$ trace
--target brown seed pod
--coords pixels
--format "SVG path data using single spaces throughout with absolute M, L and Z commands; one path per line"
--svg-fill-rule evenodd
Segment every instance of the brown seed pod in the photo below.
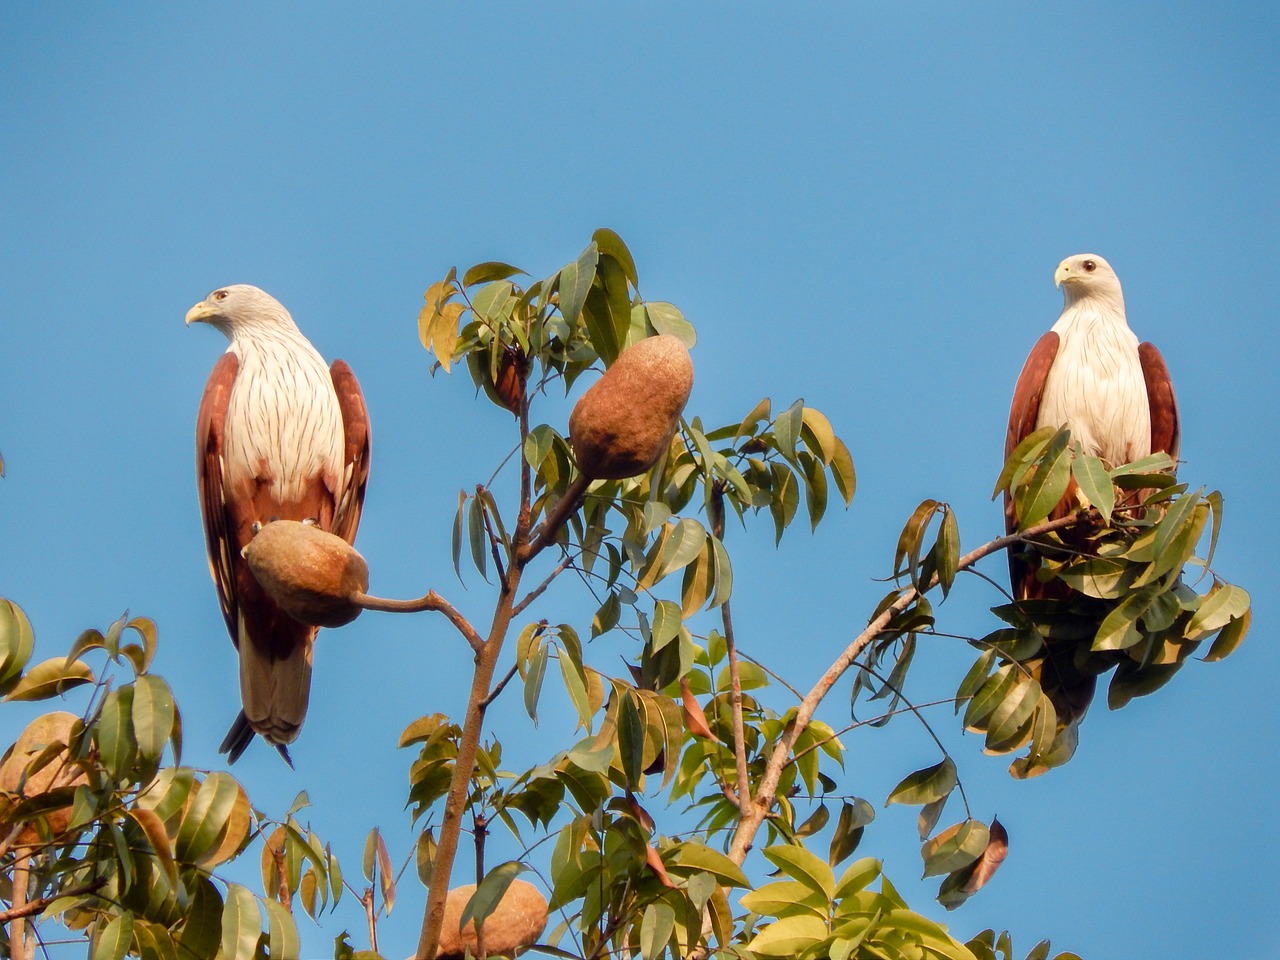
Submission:
M 686 346 L 677 338 L 668 334 L 645 339 L 624 350 L 601 378 L 579 400 L 571 414 L 569 424 L 571 442 L 582 474 L 591 479 L 622 479 L 648 471 L 669 446 L 693 384 L 693 366 Z
M 528 372 L 528 361 L 523 352 L 516 348 L 507 347 L 498 365 L 494 383 L 494 391 L 503 404 L 514 414 L 518 415 L 525 395 L 525 388 Z
M 491 955 L 513 956 L 538 941 L 547 923 L 547 902 L 534 885 L 516 878 L 511 883 L 495 910 L 484 921 L 485 949 Z M 463 960 L 468 946 L 475 952 L 477 942 L 474 922 L 469 921 L 464 930 L 458 931 L 463 909 L 477 889 L 475 885 L 465 885 L 449 891 L 446 899 L 443 924 L 437 955 L 438 960 Z
M 289 520 L 276 520 L 265 525 L 244 549 L 243 554 L 253 575 L 268 594 L 287 614 L 302 623 L 315 626 L 334 627 L 349 623 L 360 614 L 361 608 L 350 599 L 368 588 L 368 566 L 362 556 L 341 537 L 326 532 L 311 524 Z
M 17 793 L 22 776 L 28 765 L 51 743 L 68 743 L 81 719 L 70 712 L 58 711 L 37 717 L 21 733 L 0 764 L 0 792 Z M 22 786 L 21 795 L 28 798 L 38 797 L 58 788 L 75 786 L 86 782 L 85 772 L 67 762 L 65 751 L 31 775 Z M 65 832 L 70 822 L 71 809 L 70 804 L 44 813 L 51 832 L 56 836 Z M 35 824 L 23 828 L 16 839 L 18 844 L 38 842 L 39 835 Z M 13 824 L 0 815 L 0 834 L 7 834 Z

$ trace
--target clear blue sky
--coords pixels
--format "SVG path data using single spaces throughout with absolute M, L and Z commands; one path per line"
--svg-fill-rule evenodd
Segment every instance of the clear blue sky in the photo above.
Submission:
M 713 422 L 740 418 L 763 394 L 823 409 L 849 444 L 860 476 L 857 499 L 812 538 L 798 527 L 775 552 L 765 525 L 735 534 L 738 620 L 744 647 L 806 687 L 872 610 L 903 519 L 927 495 L 953 502 L 967 546 L 1000 532 L 999 510 L 990 500 L 1013 382 L 1029 348 L 1061 308 L 1052 270 L 1067 254 L 1105 255 L 1123 279 L 1132 327 L 1163 350 L 1182 402 L 1184 479 L 1223 490 L 1228 515 L 1216 566 L 1255 596 L 1254 636 L 1225 664 L 1191 664 L 1163 693 L 1114 715 L 1095 707 L 1069 767 L 1021 784 L 939 713 L 977 811 L 1009 825 L 1012 855 L 989 888 L 947 920 L 962 939 L 987 925 L 1011 927 L 1021 956 L 1041 935 L 1092 960 L 1161 957 L 1274 958 L 1276 683 L 1274 505 L 1277 424 L 1275 274 L 1279 256 L 1277 13 L 1272 4 L 1013 4 L 387 5 L 272 4 L 6 5 L 0 10 L 0 442 L 9 475 L 0 484 L 0 592 L 26 607 L 45 657 L 128 608 L 159 623 L 159 663 L 185 710 L 187 761 L 207 766 L 238 705 L 234 660 L 208 576 L 193 480 L 192 428 L 203 382 L 226 343 L 209 328 L 183 329 L 183 312 L 216 285 L 250 281 L 279 296 L 324 355 L 345 357 L 361 378 L 374 422 L 373 473 L 359 542 L 380 595 L 415 596 L 434 586 L 479 618 L 490 596 L 473 575 L 465 592 L 452 574 L 447 537 L 458 490 L 484 480 L 511 444 L 509 417 L 473 397 L 465 377 L 431 379 L 414 328 L 422 291 L 452 265 L 507 258 L 542 276 L 578 253 L 596 226 L 612 226 L 632 245 L 645 295 L 678 303 L 700 330 L 692 411 Z M 364 832 L 380 823 L 398 860 L 412 841 L 401 806 L 410 756 L 394 749 L 399 731 L 421 713 L 461 710 L 469 675 L 467 651 L 440 620 L 370 615 L 319 640 L 312 708 L 290 772 L 259 745 L 235 769 L 260 807 L 280 813 L 300 788 L 312 795 L 311 821 L 357 877 Z M 846 787 L 879 803 L 901 775 L 936 759 L 924 733 L 904 721 L 851 737 Z M 884 810 L 864 840 L 918 909 L 941 917 L 920 872 L 912 810 Z M 515 702 L 497 712 L 513 766 L 569 736 L 570 714 L 551 697 L 536 738 Z M 920 700 L 954 691 L 967 657 L 939 643 L 912 678 Z M 943 609 L 945 626 L 984 634 L 995 595 L 970 579 Z M 388 957 L 412 951 L 423 897 L 407 879 L 382 941 Z M 308 954 L 321 956 L 344 927 L 362 941 L 360 909 L 351 900 L 319 929 L 300 922 Z M 590 613 L 567 584 L 535 613 L 584 624 Z M 8 706 L 0 714 L 5 738 L 28 713 Z M 848 706 L 836 695 L 825 716 L 840 725 Z

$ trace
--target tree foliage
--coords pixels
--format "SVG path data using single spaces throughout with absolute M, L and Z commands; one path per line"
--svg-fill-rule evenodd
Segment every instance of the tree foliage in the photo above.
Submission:
M 544 881 L 552 920 L 540 940 L 561 957 L 666 956 L 1012 959 L 1009 936 L 986 930 L 964 943 L 907 905 L 871 856 L 854 860 L 875 805 L 854 793 L 839 732 L 816 711 L 841 683 L 855 705 L 878 703 L 869 726 L 916 709 L 902 694 L 921 637 L 939 633 L 935 609 L 979 559 L 1004 550 L 1028 551 L 1057 598 L 995 605 L 991 633 L 969 641 L 975 658 L 951 699 L 987 752 L 1014 754 L 1013 777 L 1037 776 L 1071 760 L 1096 679 L 1109 674 L 1107 704 L 1115 710 L 1167 683 L 1197 649 L 1211 662 L 1227 656 L 1248 632 L 1249 595 L 1209 569 L 1222 521 L 1222 497 L 1177 482 L 1167 457 L 1114 466 L 1082 453 L 1066 431 L 1040 430 L 1014 450 L 995 487 L 1013 501 L 1020 530 L 963 552 L 957 516 L 947 503 L 929 498 L 908 518 L 892 555 L 892 587 L 808 692 L 796 689 L 740 652 L 731 617 L 734 576 L 729 541 L 763 524 L 777 542 L 802 513 L 812 529 L 855 495 L 853 458 L 826 415 L 800 401 L 777 405 L 767 398 L 727 425 L 687 415 L 653 468 L 631 479 L 590 481 L 578 472 L 570 437 L 534 416 L 545 393 L 564 390 L 655 332 L 695 345 L 694 328 L 673 304 L 643 299 L 634 258 L 617 234 L 599 229 L 581 254 L 542 280 L 500 261 L 451 271 L 427 290 L 417 329 L 440 372 L 464 367 L 484 397 L 514 414 L 514 455 L 504 474 L 459 492 L 451 539 L 453 562 L 492 584 L 495 617 L 483 636 L 434 590 L 417 602 L 355 597 L 367 608 L 442 612 L 475 652 L 476 673 L 465 715 L 430 714 L 408 722 L 398 746 L 412 752 L 406 788 L 418 880 L 430 888 L 418 955 L 434 954 L 464 822 L 483 877 L 461 920 L 492 923 L 515 876 L 529 866 Z M 31 666 L 35 639 L 22 609 L 6 600 L 0 603 L 0 691 L 7 700 L 44 700 L 81 686 L 78 715 L 14 743 L 0 771 L 0 852 L 15 956 L 28 918 L 52 917 L 84 937 L 91 957 L 290 957 L 299 954 L 295 904 L 312 918 L 339 906 L 348 885 L 333 851 L 299 819 L 306 793 L 278 818 L 257 810 L 231 774 L 182 766 L 182 717 L 166 682 L 150 670 L 159 632 L 143 617 L 84 632 L 65 654 Z M 958 759 L 941 751 L 933 765 L 901 773 L 886 802 L 918 806 L 923 873 L 941 878 L 938 901 L 953 909 L 986 884 L 1009 850 L 1005 828 L 974 819 L 963 796 Z M 497 696 L 519 697 L 533 722 L 550 687 L 563 688 L 578 726 L 543 757 L 507 757 L 498 731 L 484 729 L 485 708 Z M 375 828 L 361 853 L 366 892 L 351 898 L 371 931 L 368 951 L 339 936 L 334 957 L 377 956 L 377 925 L 395 902 L 396 883 L 386 842 Z M 589 622 L 530 615 L 568 589 L 593 598 Z M 262 861 L 261 893 L 220 877 L 217 869 L 254 848 Z M 499 824 L 524 850 L 516 860 L 487 864 L 483 838 Z M 946 805 L 959 791 L 965 816 L 939 828 Z M 1054 516 L 1072 484 L 1084 497 L 1070 514 Z M 1026 956 L 1046 958 L 1047 941 Z

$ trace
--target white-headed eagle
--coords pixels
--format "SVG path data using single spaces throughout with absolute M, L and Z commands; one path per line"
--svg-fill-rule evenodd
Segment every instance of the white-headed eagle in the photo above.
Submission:
M 1158 349 L 1149 342 L 1140 343 L 1128 326 L 1120 281 L 1108 262 L 1095 254 L 1077 254 L 1062 261 L 1055 271 L 1055 282 L 1064 292 L 1064 308 L 1054 326 L 1037 341 L 1017 381 L 1011 406 L 1005 446 L 1005 460 L 1025 437 L 1041 427 L 1068 428 L 1085 453 L 1098 457 L 1115 467 L 1161 451 L 1177 459 L 1180 439 L 1177 404 L 1167 367 Z M 1035 577 L 1037 562 L 1028 551 L 1008 551 L 1013 596 L 1018 600 L 1069 597 L 1071 592 L 1061 581 L 1042 582 Z M 1058 703 L 1061 717 L 1065 702 L 1075 701 L 1067 716 L 1080 714 L 1093 693 L 1093 676 L 1070 678 L 1070 664 L 1062 664 L 1063 702 Z M 1074 479 L 1051 518 L 1065 516 L 1081 505 Z M 1017 531 L 1017 516 L 1007 493 L 1005 499 L 1006 529 L 1011 534 Z
M 241 552 L 260 527 L 276 519 L 310 521 L 352 543 L 359 522 L 369 469 L 370 427 L 361 390 L 348 365 L 339 359 L 329 368 L 280 303 L 256 286 L 237 284 L 219 288 L 186 312 L 186 323 L 205 322 L 223 332 L 231 342 L 207 381 L 197 420 L 196 441 L 197 480 L 211 571 L 228 631 L 238 651 L 242 710 L 220 748 L 234 763 L 257 732 L 289 759 L 286 747 L 299 734 L 308 706 L 314 640 L 318 629 L 292 620 L 266 595 L 249 570 Z

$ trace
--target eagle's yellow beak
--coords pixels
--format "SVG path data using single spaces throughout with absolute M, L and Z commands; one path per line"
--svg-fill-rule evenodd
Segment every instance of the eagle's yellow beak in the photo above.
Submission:
M 1063 261 L 1058 266 L 1055 272 L 1054 279 L 1056 288 L 1061 288 L 1062 284 L 1066 282 L 1078 282 L 1080 278 L 1078 275 L 1072 273 L 1071 269 L 1067 261 Z
M 215 313 L 215 309 L 205 301 L 201 301 L 190 308 L 185 317 L 185 324 L 189 326 L 193 322 L 198 322 L 203 321 Z

